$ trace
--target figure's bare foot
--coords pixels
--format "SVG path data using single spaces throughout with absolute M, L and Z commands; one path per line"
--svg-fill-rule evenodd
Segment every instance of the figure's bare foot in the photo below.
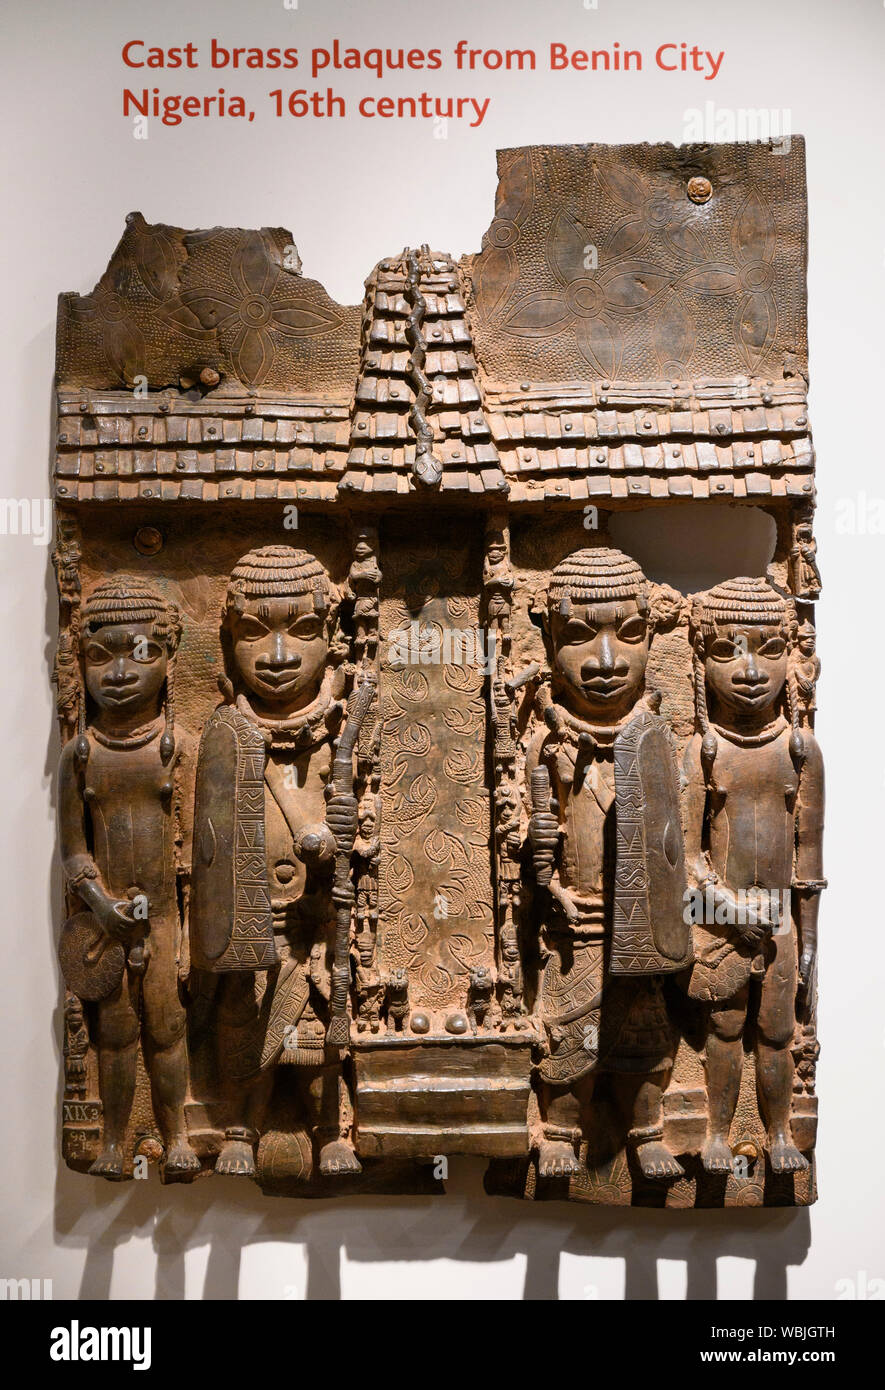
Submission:
M 733 1154 L 727 1140 L 720 1136 L 715 1135 L 707 1138 L 701 1150 L 701 1161 L 706 1172 L 713 1174 L 727 1174 L 733 1172 Z
M 174 1137 L 167 1146 L 163 1170 L 164 1181 L 188 1181 L 201 1172 L 201 1163 L 185 1134 Z
M 89 1168 L 89 1175 L 101 1176 L 110 1181 L 122 1181 L 131 1175 L 124 1174 L 124 1167 L 122 1150 L 120 1146 L 110 1142 L 104 1147 L 99 1155 Z
M 357 1174 L 362 1172 L 361 1165 L 350 1143 L 345 1140 L 339 1139 L 325 1144 L 320 1151 L 319 1162 L 319 1172 L 325 1176 L 339 1176 Z
M 783 1135 L 773 1136 L 770 1142 L 770 1160 L 773 1173 L 779 1174 L 804 1171 L 809 1168 L 809 1162 L 790 1140 Z
M 544 1139 L 539 1146 L 538 1159 L 538 1172 L 540 1177 L 545 1178 L 570 1177 L 580 1175 L 584 1170 L 572 1144 L 564 1140 Z
M 636 1147 L 636 1157 L 643 1175 L 646 1179 L 657 1180 L 670 1180 L 684 1176 L 684 1170 L 673 1155 L 661 1141 L 651 1140 Z
M 249 1177 L 255 1177 L 255 1161 L 253 1147 L 247 1140 L 238 1139 L 226 1139 L 216 1160 L 214 1169 L 215 1173 Z

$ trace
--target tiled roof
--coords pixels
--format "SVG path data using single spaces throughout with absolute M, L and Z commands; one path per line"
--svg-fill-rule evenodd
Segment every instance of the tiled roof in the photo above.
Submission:
M 366 283 L 363 352 L 356 389 L 351 444 L 342 491 L 392 497 L 410 495 L 417 489 L 413 469 L 419 449 L 415 413 L 417 405 L 432 435 L 430 450 L 443 469 L 437 492 L 444 494 L 505 493 L 507 488 L 482 402 L 457 263 L 426 249 L 411 255 L 417 273 L 413 284 L 409 279 L 409 254 L 380 263 Z

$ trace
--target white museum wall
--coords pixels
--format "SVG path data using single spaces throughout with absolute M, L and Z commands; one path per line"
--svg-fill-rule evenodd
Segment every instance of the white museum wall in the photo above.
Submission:
M 306 1203 L 264 1198 L 253 1187 L 207 1179 L 188 1189 L 162 1189 L 157 1178 L 114 1188 L 65 1171 L 57 1157 L 60 1020 L 54 941 L 61 910 L 54 818 L 56 742 L 50 676 L 55 602 L 48 547 L 23 536 L 0 536 L 2 627 L 2 882 L 0 1236 L 0 1276 L 52 1278 L 55 1297 L 541 1299 L 846 1297 L 885 1275 L 881 1154 L 885 1151 L 881 809 L 885 769 L 878 705 L 883 679 L 883 543 L 876 516 L 883 507 L 885 206 L 879 149 L 884 8 L 877 0 L 750 0 L 742 5 L 624 0 L 475 3 L 471 0 L 301 1 L 294 11 L 278 0 L 220 0 L 199 10 L 166 0 L 84 0 L 78 5 L 6 0 L 1 94 L 5 190 L 2 275 L 3 497 L 46 497 L 56 294 L 93 288 L 131 211 L 186 227 L 287 225 L 295 237 L 307 272 L 344 303 L 361 299 L 362 281 L 378 258 L 424 241 L 456 255 L 476 248 L 493 212 L 496 148 L 534 143 L 683 139 L 687 108 L 789 110 L 791 129 L 806 136 L 811 233 L 809 279 L 813 425 L 819 465 L 818 541 L 826 590 L 819 606 L 821 680 L 818 730 L 828 767 L 827 892 L 822 912 L 819 1203 L 810 1211 L 655 1212 L 522 1204 L 483 1196 L 481 1161 L 454 1159 L 446 1197 Z M 492 96 L 483 125 L 433 139 L 432 122 L 258 120 L 151 124 L 148 141 L 135 141 L 119 95 L 127 80 L 119 56 L 123 41 L 206 42 L 212 34 L 225 44 L 312 46 L 337 36 L 356 46 L 452 47 L 463 36 L 477 47 L 630 46 L 652 55 L 659 43 L 684 41 L 726 54 L 717 79 L 648 69 L 641 74 L 405 74 L 390 90 Z M 257 92 L 301 83 L 268 73 L 241 79 L 202 72 L 146 76 L 166 90 Z M 335 73 L 335 91 L 355 97 L 379 85 L 371 75 Z

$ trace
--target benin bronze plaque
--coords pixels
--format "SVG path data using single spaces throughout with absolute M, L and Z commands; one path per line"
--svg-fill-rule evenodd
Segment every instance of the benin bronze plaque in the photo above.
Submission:
M 487 1157 L 487 1191 L 524 1198 L 681 1207 L 809 1204 L 814 1198 L 817 904 L 822 887 L 823 772 L 816 740 L 814 462 L 807 417 L 804 147 L 779 145 L 530 147 L 501 153 L 495 213 L 480 252 L 457 261 L 422 246 L 381 261 L 368 277 L 363 305 L 340 306 L 307 277 L 284 229 L 187 231 L 133 215 L 95 291 L 59 299 L 54 462 L 59 604 L 60 836 L 68 905 L 58 948 L 65 989 L 64 1159 L 72 1168 L 116 1181 L 155 1161 L 165 1183 L 227 1174 L 291 1196 L 440 1191 L 448 1155 Z M 774 553 L 757 574 L 724 573 L 701 590 L 645 568 L 617 542 L 619 522 L 646 510 L 665 523 L 685 500 L 748 527 L 751 507 L 773 519 Z

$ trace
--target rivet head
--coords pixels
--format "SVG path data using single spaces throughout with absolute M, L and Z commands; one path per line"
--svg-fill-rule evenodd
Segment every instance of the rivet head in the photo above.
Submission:
M 216 427 L 208 426 L 206 431 L 207 437 L 214 437 L 216 433 Z
M 466 1015 L 459 1011 L 451 1014 L 445 1019 L 445 1028 L 447 1032 L 456 1035 L 465 1034 L 468 1030 L 469 1025 Z
M 411 1031 L 420 1034 L 425 1034 L 429 1032 L 430 1028 L 430 1018 L 424 1011 L 416 1011 L 411 1015 L 410 1022 Z
M 773 396 L 769 393 L 764 393 L 762 399 L 764 405 L 769 406 L 773 403 Z
M 157 528 L 150 526 L 145 526 L 138 529 L 133 538 L 134 547 L 140 553 L 147 556 L 153 555 L 159 552 L 163 545 L 163 538 L 161 533 Z
M 153 495 L 151 489 L 145 489 L 142 495 L 145 497 L 150 497 Z
M 148 434 L 148 429 L 144 426 L 138 428 L 137 434 L 139 438 L 146 438 Z
M 527 391 L 530 389 L 530 382 L 522 382 L 520 390 Z
M 564 430 L 569 433 L 573 427 L 571 422 L 566 422 L 564 425 Z
M 184 470 L 186 466 L 184 459 L 177 459 L 175 464 L 176 470 Z
M 58 436 L 58 440 L 59 444 L 63 444 L 67 443 L 67 434 L 63 433 Z
M 58 493 L 63 494 L 67 493 L 67 488 L 64 484 L 59 484 L 57 488 Z
M 596 456 L 597 461 L 601 463 L 605 463 L 606 459 L 606 454 L 603 452 L 599 452 Z
M 601 405 L 608 405 L 608 396 L 604 394 L 600 396 L 599 401 Z
M 701 176 L 694 176 L 688 182 L 686 191 L 689 198 L 693 203 L 700 205 L 706 204 L 712 196 L 713 190 L 712 184 L 708 178 Z
M 806 425 L 807 421 L 806 417 L 804 415 L 797 417 L 795 424 L 799 427 L 803 427 Z
M 104 463 L 100 462 L 96 462 L 95 466 L 96 472 L 103 472 L 105 467 Z

